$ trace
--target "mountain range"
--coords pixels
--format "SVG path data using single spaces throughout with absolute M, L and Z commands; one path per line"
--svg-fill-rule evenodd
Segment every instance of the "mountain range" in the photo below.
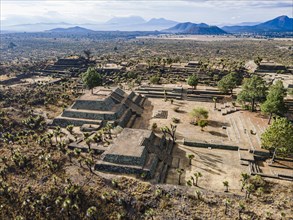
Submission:
M 25 24 L 9 26 L 1 25 L 1 33 L 8 32 L 40 32 L 49 30 L 55 32 L 60 32 L 64 31 L 70 33 L 92 32 L 96 30 L 101 31 L 117 31 L 115 30 L 124 31 L 160 31 L 164 33 L 196 34 L 205 34 L 248 33 L 282 32 L 293 32 L 293 18 L 283 15 L 271 20 L 261 23 L 252 22 L 248 23 L 242 23 L 241 25 L 227 26 L 222 27 L 212 26 L 204 23 L 194 24 L 196 23 L 186 22 L 180 23 L 176 21 L 170 20 L 163 18 L 153 18 L 147 21 L 139 16 L 119 17 L 115 17 L 103 23 L 88 23 L 74 24 L 62 22 L 58 23 L 48 23 Z
M 165 30 L 162 31 L 165 32 L 173 33 L 188 34 L 196 34 L 207 35 L 211 35 L 228 34 L 217 26 L 210 26 L 204 23 L 197 24 L 189 22 L 184 22 L 186 23 L 180 23 L 176 25 L 175 26 Z
M 146 19 L 145 21 L 142 17 L 138 16 L 131 16 L 127 17 L 115 17 L 111 19 L 106 22 L 105 23 L 105 24 L 114 25 L 130 25 L 141 24 L 146 23 Z
M 288 16 L 283 15 L 268 21 L 256 25 L 248 26 L 226 26 L 222 27 L 223 30 L 229 33 L 254 33 L 273 32 L 293 32 L 293 18 L 289 18 Z
M 77 26 L 93 30 L 106 31 L 113 31 L 117 30 L 122 31 L 150 31 L 166 29 L 178 23 L 177 21 L 168 20 L 164 18 L 153 18 L 147 21 L 139 16 L 130 16 L 128 17 L 115 17 L 103 23 L 81 23 L 77 24 L 61 22 L 59 23 L 54 22 L 50 23 L 46 22 L 41 22 L 33 24 L 29 24 L 9 25 L 2 24 L 1 29 L 6 31 L 25 32 L 40 32 L 57 28 L 68 28 L 72 27 Z
M 47 32 L 62 33 L 66 32 L 67 33 L 73 33 L 71 34 L 78 33 L 94 33 L 95 31 L 88 29 L 77 26 L 73 27 L 65 28 L 57 28 L 46 31 Z

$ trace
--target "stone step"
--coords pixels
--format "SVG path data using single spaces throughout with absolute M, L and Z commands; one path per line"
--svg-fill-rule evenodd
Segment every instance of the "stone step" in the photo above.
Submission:
M 158 98 L 165 99 L 163 98 L 174 99 L 182 99 L 182 96 L 180 95 L 169 95 L 169 94 L 165 96 L 164 94 L 156 94 L 144 93 L 140 93 L 143 95 L 148 98 Z
M 82 119 L 77 118 L 63 117 L 58 117 L 53 120 L 53 124 L 51 125 L 56 126 L 65 127 L 69 125 L 80 126 L 84 125 L 85 124 L 89 124 L 102 125 L 103 121 L 102 120 L 98 120 Z
M 146 158 L 146 160 L 143 166 L 138 165 L 122 164 L 113 163 L 102 160 L 98 160 L 95 165 L 95 169 L 99 171 L 105 172 L 109 172 L 123 174 L 129 174 L 140 175 L 144 173 L 147 174 L 147 178 L 151 179 L 153 175 L 157 166 L 158 160 L 157 156 L 154 154 L 148 154 Z
M 62 117 L 75 118 L 85 119 L 98 120 L 116 120 L 117 118 L 115 112 L 103 111 L 95 110 L 71 109 L 67 109 L 62 113 Z
M 143 112 L 143 108 L 140 106 L 131 101 L 132 100 L 127 99 L 125 102 L 126 105 L 134 112 L 139 115 L 141 115 Z
M 164 96 L 177 97 L 181 97 L 181 93 L 174 93 L 173 91 L 169 92 L 167 90 L 166 94 L 163 90 L 163 92 L 159 91 L 136 91 L 140 94 L 147 95 L 157 95 Z
M 101 160 L 97 160 L 95 166 L 95 170 L 97 170 L 103 172 L 108 172 L 126 174 L 135 174 L 140 175 L 143 173 L 142 166 L 133 165 L 117 164 Z
M 141 95 L 136 95 L 132 100 L 134 103 L 140 106 L 140 104 L 142 97 Z
M 138 96 L 141 96 L 141 99 L 139 103 L 137 104 L 142 107 L 143 107 L 144 103 L 146 99 L 147 98 L 145 98 L 140 95 Z
M 123 114 L 120 119 L 119 122 L 119 126 L 123 127 L 127 127 L 126 126 L 129 121 L 131 116 L 132 116 L 132 112 L 131 109 L 127 109 Z
M 249 164 L 249 162 L 248 161 L 240 160 L 240 164 L 244 166 L 248 166 Z
M 259 167 L 256 163 L 250 163 L 251 165 L 251 169 L 252 173 L 261 173 L 261 171 Z
M 147 154 L 144 166 L 143 165 L 143 170 L 147 172 L 150 172 L 151 178 L 152 178 L 155 172 L 157 165 L 159 161 L 157 155 L 155 154 Z
M 167 143 L 167 147 L 168 145 L 167 150 L 167 152 L 170 156 L 173 150 L 174 145 L 172 140 L 168 140 Z
M 127 98 L 134 102 L 134 100 L 136 96 L 136 94 L 132 91 L 128 96 Z
M 124 97 L 119 94 L 115 92 L 112 92 L 111 94 L 111 98 L 112 98 L 118 102 L 119 103 L 121 103 L 125 97 Z
M 133 113 L 126 126 L 126 127 L 131 128 L 134 124 L 137 116 L 134 114 Z
M 169 166 L 168 164 L 164 164 L 164 166 L 161 172 L 161 177 L 159 181 L 161 183 L 165 183 L 165 181 L 167 174 Z
M 155 184 L 155 183 L 159 183 L 161 178 L 162 171 L 164 167 L 164 163 L 163 161 L 159 161 L 158 165 L 157 166 L 156 170 L 154 174 L 154 176 L 151 182 Z
M 162 92 L 167 91 L 167 92 L 171 92 L 174 90 L 171 88 L 157 87 L 140 87 L 140 88 L 135 91 L 139 91 L 137 92 L 142 91 L 158 91 Z

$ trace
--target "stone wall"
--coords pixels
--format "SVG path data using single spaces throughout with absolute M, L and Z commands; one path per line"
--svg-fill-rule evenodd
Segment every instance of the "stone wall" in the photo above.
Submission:
M 256 155 L 269 158 L 271 156 L 269 151 L 265 150 L 255 150 L 252 152 Z
M 62 113 L 62 117 L 77 118 L 87 119 L 98 120 L 116 120 L 117 118 L 116 114 L 111 112 L 105 114 L 99 113 L 86 112 L 78 111 L 72 111 L 69 109 L 70 110 L 66 110 Z
M 65 127 L 69 125 L 80 126 L 82 126 L 84 124 L 92 124 L 101 125 L 102 123 L 102 121 L 92 120 L 83 120 L 81 119 L 77 120 L 69 118 L 65 118 L 59 117 L 57 118 L 55 118 L 52 125 L 55 126 Z
M 206 143 L 198 141 L 193 141 L 185 140 L 184 138 L 184 143 L 182 144 L 193 147 L 210 148 L 208 147 L 218 149 L 230 150 L 233 150 L 238 151 L 239 147 L 238 146 L 228 145 L 218 144 Z
M 146 173 L 140 167 L 136 167 L 118 166 L 113 164 L 97 163 L 95 165 L 95 170 L 99 170 L 100 171 L 116 173 L 125 174 L 130 174 L 141 175 L 142 173 Z M 149 175 L 148 172 L 147 175 Z
M 141 156 L 137 157 L 133 156 L 129 156 L 113 154 L 105 154 L 105 156 L 103 160 L 108 162 L 117 164 L 132 165 L 143 166 L 145 162 L 147 154 L 147 150 L 144 146 L 142 152 Z M 126 148 L 125 150 L 127 150 Z

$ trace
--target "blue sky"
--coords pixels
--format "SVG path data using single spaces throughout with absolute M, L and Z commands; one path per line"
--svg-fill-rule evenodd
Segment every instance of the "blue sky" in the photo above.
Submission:
M 112 0 L 108 1 L 102 1 L 98 0 L 94 1 L 78 0 L 63 1 L 61 0 L 23 0 L 19 1 L 7 0 L 1 0 L 1 25 L 11 25 L 28 23 L 49 22 L 65 22 L 78 24 L 87 23 L 100 23 L 108 20 L 114 17 L 123 17 L 137 15 L 142 17 L 147 20 L 154 17 L 157 18 L 163 17 L 167 19 L 175 20 L 180 22 L 189 21 L 198 23 L 203 22 L 214 25 L 227 24 L 235 24 L 243 22 L 265 21 L 281 15 L 293 16 L 292 0 L 284 0 L 280 1 L 274 0 L 267 1 L 241 0 L 235 1 L 231 0 L 225 1 L 213 0 L 160 0 L 146 1 L 124 0 L 116 1 Z

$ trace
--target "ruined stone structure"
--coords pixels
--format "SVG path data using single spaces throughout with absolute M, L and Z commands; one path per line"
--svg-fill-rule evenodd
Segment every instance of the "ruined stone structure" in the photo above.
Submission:
M 101 146 L 97 143 L 93 144 L 90 148 L 96 152 L 94 153 L 100 154 L 100 160 L 97 161 L 94 168 L 99 171 L 113 173 L 128 174 L 143 177 L 154 182 L 164 182 L 167 173 L 168 167 L 172 165 L 172 156 L 173 142 L 164 136 L 161 138 L 155 135 L 152 131 L 148 130 L 138 129 L 124 128 L 122 132 L 113 141 L 108 147 Z M 88 151 L 88 147 L 83 140 L 79 142 L 70 144 L 69 147 L 71 149 L 78 148 L 84 151 Z
M 159 98 L 176 99 L 182 99 L 183 88 L 181 87 L 168 88 L 159 86 L 141 86 L 135 91 L 139 94 L 149 98 Z
M 189 89 L 191 88 L 187 89 L 187 100 L 191 101 L 206 102 L 213 102 L 213 98 L 216 97 L 218 102 L 221 102 L 222 99 L 224 99 L 225 95 L 217 89 L 213 89 L 199 90 Z
M 81 126 L 85 124 L 103 125 L 107 122 L 124 127 L 131 127 L 135 121 L 136 117 L 141 115 L 143 111 L 143 107 L 144 99 L 143 97 L 132 92 L 129 95 L 119 88 L 113 89 L 107 89 L 100 87 L 95 90 L 93 94 L 90 92 L 83 95 L 69 108 L 64 110 L 64 111 L 61 115 L 54 119 L 53 125 L 58 126 L 64 127 L 68 125 Z
M 191 101 L 208 102 L 213 102 L 213 98 L 216 97 L 218 102 L 224 99 L 225 98 L 225 94 L 224 94 L 217 89 L 195 90 L 190 88 L 186 89 L 184 89 L 181 87 L 175 87 L 171 88 L 159 86 L 140 86 L 136 91 L 136 92 L 145 97 L 151 98 L 172 99 L 183 99 Z
M 25 79 L 30 78 L 36 75 L 37 74 L 31 73 L 22 73 L 20 74 L 19 74 L 12 78 L 10 78 L 6 80 L 2 80 L 0 81 L 0 85 L 12 85 L 16 83 L 20 83 L 21 81 Z
M 110 74 L 121 72 L 123 72 L 127 69 L 124 67 L 113 63 L 109 63 L 107 64 L 106 64 L 98 68 L 99 72 L 109 75 Z
M 198 61 L 192 61 L 188 62 L 189 63 L 185 66 L 188 67 L 193 68 L 197 68 L 200 67 L 200 62 Z
M 89 63 L 85 58 L 81 57 L 77 58 L 68 58 L 60 59 L 52 65 L 47 66 L 44 70 L 40 71 L 45 75 L 49 75 L 54 74 L 61 76 L 65 74 L 70 74 L 68 75 L 74 76 L 78 75 L 78 74 L 86 71 Z
M 273 62 L 261 62 L 258 67 L 256 71 L 257 72 L 271 72 L 282 71 L 286 72 L 287 70 L 287 69 L 284 65 Z

